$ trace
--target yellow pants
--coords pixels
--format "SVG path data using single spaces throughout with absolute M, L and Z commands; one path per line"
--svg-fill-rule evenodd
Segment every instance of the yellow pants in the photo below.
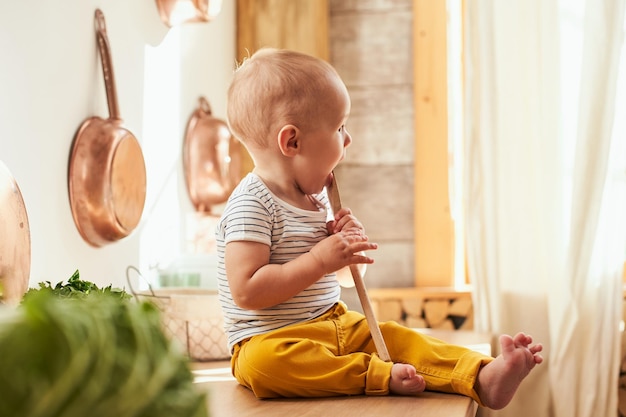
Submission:
M 375 352 L 375 347 L 365 317 L 358 312 L 348 311 L 343 304 L 339 303 L 321 316 L 310 321 L 290 326 L 250 338 L 235 345 L 231 362 L 233 374 L 240 384 L 250 388 L 258 398 L 292 397 L 314 397 L 363 394 L 370 395 L 385 395 L 389 393 L 389 382 L 392 363 L 382 361 Z M 452 345 L 402 326 L 394 322 L 379 322 L 391 359 L 395 363 L 405 363 L 413 365 L 419 374 L 425 378 L 427 390 L 463 394 L 481 403 L 474 389 L 474 384 L 480 367 L 490 362 L 493 358 L 460 346 Z

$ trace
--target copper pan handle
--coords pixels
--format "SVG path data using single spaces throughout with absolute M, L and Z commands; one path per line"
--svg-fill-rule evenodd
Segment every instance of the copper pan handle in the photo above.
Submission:
M 111 57 L 110 47 L 106 29 L 104 14 L 100 9 L 96 9 L 95 14 L 95 19 L 96 33 L 99 52 L 101 57 L 104 81 L 106 90 L 109 113 L 109 118 L 117 120 L 121 120 L 120 116 L 116 91 L 116 87 Z
M 199 99 L 198 109 L 205 115 L 211 116 L 212 115 L 212 111 L 211 107 L 209 103 L 203 95 Z

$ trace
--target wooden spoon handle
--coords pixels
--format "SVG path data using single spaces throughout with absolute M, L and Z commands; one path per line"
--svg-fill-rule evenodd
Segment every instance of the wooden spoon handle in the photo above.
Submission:
M 369 329 L 373 339 L 376 350 L 381 359 L 387 362 L 391 361 L 385 342 L 371 305 L 363 279 L 357 265 L 353 264 L 350 268 L 360 302 L 364 312 Z M 331 207 L 333 213 L 337 213 L 341 208 L 341 202 L 334 174 L 333 174 L 331 184 L 326 187 Z

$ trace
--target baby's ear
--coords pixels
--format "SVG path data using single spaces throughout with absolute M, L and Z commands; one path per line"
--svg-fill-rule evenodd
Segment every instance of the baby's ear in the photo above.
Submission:
M 289 124 L 282 127 L 278 134 L 278 145 L 280 150 L 282 154 L 288 157 L 294 156 L 299 152 L 300 148 L 300 132 L 298 128 L 294 125 Z

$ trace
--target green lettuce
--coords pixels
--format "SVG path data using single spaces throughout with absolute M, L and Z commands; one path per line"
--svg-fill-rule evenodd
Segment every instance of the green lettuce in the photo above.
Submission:
M 133 297 L 123 289 L 115 288 L 110 285 L 100 288 L 95 283 L 85 280 L 81 280 L 79 271 L 77 269 L 66 283 L 60 282 L 53 286 L 50 281 L 40 282 L 37 288 L 29 288 L 23 298 L 29 297 L 32 293 L 39 292 L 50 292 L 61 298 L 84 298 L 94 293 L 101 293 L 122 299 L 129 299 Z

